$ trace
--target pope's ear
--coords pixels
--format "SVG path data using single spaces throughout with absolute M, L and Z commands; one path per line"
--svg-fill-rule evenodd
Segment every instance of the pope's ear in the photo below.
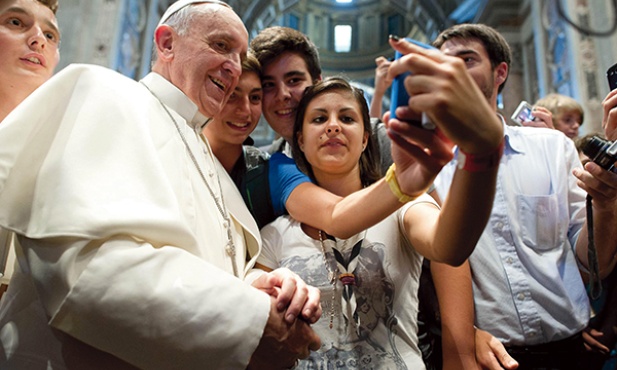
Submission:
M 155 31 L 155 45 L 159 59 L 168 60 L 173 58 L 173 45 L 177 35 L 172 27 L 164 24 L 158 27 Z

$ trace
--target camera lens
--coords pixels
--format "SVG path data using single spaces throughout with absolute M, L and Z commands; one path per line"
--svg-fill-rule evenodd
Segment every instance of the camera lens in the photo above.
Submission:
M 607 149 L 611 146 L 612 142 L 601 138 L 597 136 L 593 136 L 586 141 L 583 146 L 582 150 L 585 155 L 591 159 L 591 160 L 605 169 L 610 169 L 616 161 L 616 158 L 608 153 L 607 154 Z

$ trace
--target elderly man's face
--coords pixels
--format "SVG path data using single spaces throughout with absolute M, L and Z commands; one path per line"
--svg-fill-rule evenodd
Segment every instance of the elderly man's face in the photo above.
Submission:
M 60 36 L 55 15 L 50 9 L 35 0 L 3 0 L 0 5 L 0 79 L 2 83 L 27 88 L 36 88 L 52 76 L 53 72 L 59 61 L 59 46 Z
M 213 7 L 202 13 L 196 13 L 186 35 L 177 37 L 173 45 L 173 59 L 170 66 L 170 81 L 184 92 L 192 101 L 198 105 L 200 112 L 208 117 L 212 117 L 218 114 L 229 97 L 234 90 L 241 74 L 241 61 L 246 55 L 248 47 L 248 33 L 240 18 L 231 9 L 218 5 L 209 4 L 202 7 Z

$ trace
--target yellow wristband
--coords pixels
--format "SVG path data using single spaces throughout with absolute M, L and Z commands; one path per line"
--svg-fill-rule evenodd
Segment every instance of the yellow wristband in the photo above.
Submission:
M 399 185 L 395 175 L 396 166 L 393 163 L 389 168 L 386 174 L 385 179 L 389 186 L 391 191 L 397 198 L 401 203 L 406 203 L 415 199 L 422 195 L 420 194 L 414 196 L 410 196 L 402 192 Z

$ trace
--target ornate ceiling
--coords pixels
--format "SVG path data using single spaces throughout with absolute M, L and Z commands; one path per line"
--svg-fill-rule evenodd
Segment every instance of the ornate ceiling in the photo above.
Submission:
M 389 34 L 405 35 L 421 41 L 431 41 L 439 31 L 455 23 L 478 21 L 481 16 L 492 21 L 503 22 L 513 21 L 522 0 L 353 0 L 349 3 L 338 3 L 334 0 L 229 0 L 227 1 L 242 18 L 252 38 L 262 29 L 274 25 L 281 25 L 295 28 L 307 34 L 319 49 L 324 74 L 343 73 L 356 80 L 371 80 L 374 69 L 374 59 L 382 54 L 388 57 L 394 54 L 386 41 Z M 351 51 L 341 53 L 334 50 L 334 27 L 342 24 L 352 26 Z M 161 0 L 159 4 L 162 9 L 174 0 Z

